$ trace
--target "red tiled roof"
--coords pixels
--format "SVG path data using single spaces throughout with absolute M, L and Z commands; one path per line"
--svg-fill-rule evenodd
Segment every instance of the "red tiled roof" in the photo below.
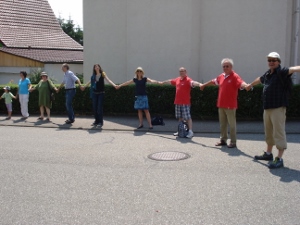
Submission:
M 4 52 L 18 56 L 27 58 L 31 59 L 45 63 L 83 63 L 83 51 L 79 50 L 59 50 L 43 49 L 13 48 L 1 47 L 0 51 Z
M 63 32 L 47 0 L 0 0 L 0 40 L 8 47 L 13 47 L 26 48 L 29 46 L 32 48 L 67 49 L 74 49 L 83 50 L 83 47 Z

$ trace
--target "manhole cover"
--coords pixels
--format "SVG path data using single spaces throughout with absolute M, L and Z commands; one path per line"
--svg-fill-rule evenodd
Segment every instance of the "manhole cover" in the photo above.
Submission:
M 191 156 L 185 153 L 179 152 L 173 152 L 167 151 L 169 152 L 162 152 L 154 153 L 149 155 L 148 158 L 155 160 L 162 161 L 176 161 L 186 159 L 190 157 Z

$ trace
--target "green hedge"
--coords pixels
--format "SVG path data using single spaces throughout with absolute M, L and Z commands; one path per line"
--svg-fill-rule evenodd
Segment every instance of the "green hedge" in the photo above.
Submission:
M 109 85 L 105 85 L 105 90 L 104 113 L 112 115 L 116 114 L 121 115 L 128 115 L 135 114 L 136 112 L 133 107 L 135 97 L 134 96 L 135 85 L 124 86 L 118 90 Z M 218 91 L 218 87 L 214 86 L 210 86 L 201 91 L 197 88 L 192 89 L 191 93 L 192 99 L 192 104 L 191 111 L 193 118 L 204 119 L 218 119 L 218 111 L 216 105 Z M 150 84 L 147 87 L 151 115 L 158 115 L 156 114 L 173 117 L 174 115 L 174 105 L 175 87 L 170 85 L 165 85 L 163 86 Z M 261 119 L 263 111 L 262 104 L 262 85 L 258 85 L 253 90 L 248 92 L 244 91 L 239 91 L 237 117 L 241 119 Z M 84 115 L 88 115 L 92 114 L 92 103 L 88 88 L 83 92 L 77 88 L 77 92 L 73 103 L 74 109 L 76 114 Z M 290 106 L 288 107 L 287 114 L 287 118 L 300 118 L 300 85 L 295 85 L 290 100 Z M 66 114 L 65 103 L 65 91 L 62 89 L 56 96 L 51 112 L 54 114 Z M 30 93 L 29 104 L 29 113 L 39 113 L 38 102 L 38 92 L 36 91 Z M 13 114 L 19 114 L 20 110 L 20 106 L 18 100 L 13 100 Z M 0 108 L 0 113 L 7 113 L 3 99 Z M 17 86 L 12 86 L 11 93 L 16 94 L 17 90 Z M 2 84 L 1 89 L 3 94 L 3 86 Z

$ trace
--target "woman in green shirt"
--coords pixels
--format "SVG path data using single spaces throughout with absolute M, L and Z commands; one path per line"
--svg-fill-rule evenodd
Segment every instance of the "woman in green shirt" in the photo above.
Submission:
M 43 120 L 44 118 L 44 109 L 46 109 L 47 117 L 46 121 L 50 121 L 50 108 L 52 107 L 51 94 L 51 90 L 53 90 L 57 91 L 57 88 L 53 85 L 52 81 L 48 80 L 48 76 L 46 72 L 42 72 L 41 75 L 41 79 L 39 83 L 33 88 L 30 89 L 30 91 L 37 90 L 39 91 L 39 101 L 40 113 L 40 117 L 38 117 L 38 120 Z

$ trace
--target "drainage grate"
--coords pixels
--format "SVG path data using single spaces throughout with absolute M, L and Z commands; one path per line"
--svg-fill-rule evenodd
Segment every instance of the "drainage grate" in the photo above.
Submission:
M 157 152 L 159 153 L 154 153 L 149 155 L 148 158 L 149 158 L 153 160 L 162 161 L 177 161 L 186 159 L 190 157 L 191 156 L 186 153 L 180 152 Z

